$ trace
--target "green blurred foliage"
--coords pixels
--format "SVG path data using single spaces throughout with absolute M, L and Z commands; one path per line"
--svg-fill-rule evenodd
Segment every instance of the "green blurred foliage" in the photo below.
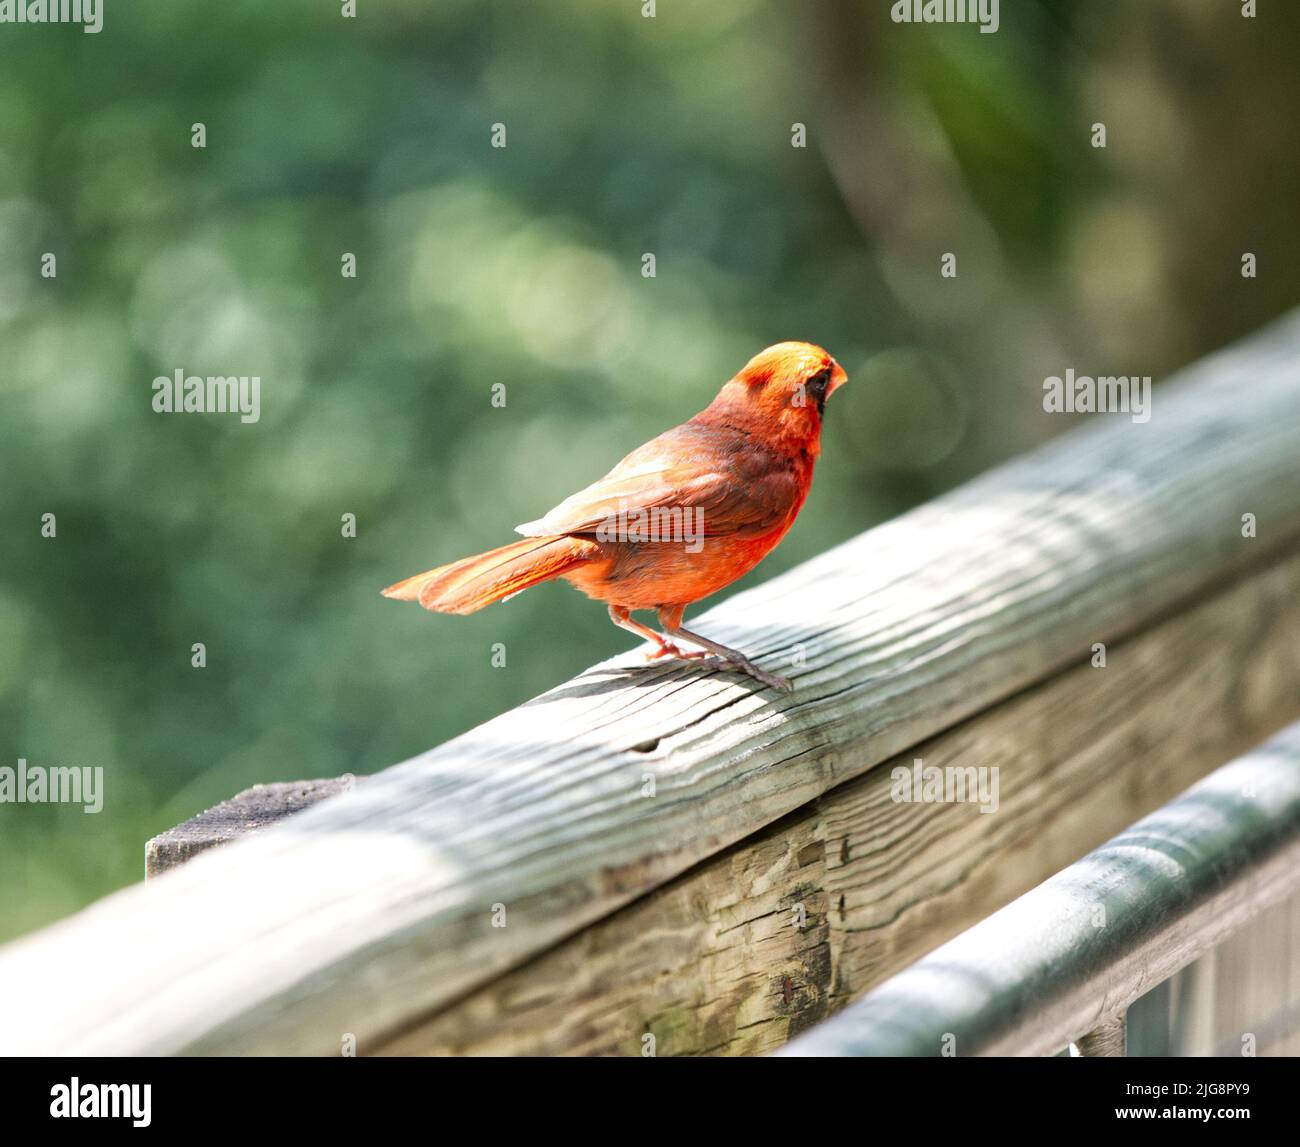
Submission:
M 104 766 L 106 809 L 0 806 L 1 937 L 39 926 L 139 877 L 144 839 L 255 782 L 374 771 L 440 742 L 630 644 L 597 606 L 559 584 L 468 618 L 434 617 L 378 597 L 389 581 L 500 542 L 641 442 L 695 412 L 755 350 L 786 337 L 822 342 L 846 364 L 852 384 L 833 400 L 814 496 L 787 542 L 748 582 L 767 577 L 1065 428 L 1041 412 L 1041 379 L 1064 369 L 1162 374 L 1286 309 L 1300 295 L 1295 244 L 1298 7 L 1273 4 L 1249 22 L 1230 3 L 1002 3 L 1001 32 L 890 24 L 887 3 L 662 2 L 647 20 L 638 0 L 360 1 L 354 21 L 332 0 L 106 2 L 104 31 L 0 25 L 0 763 Z M 176 371 L 262 377 L 262 420 L 154 414 L 150 383 Z M 1260 254 L 1260 280 L 1240 279 L 1241 251 Z M 958 279 L 939 278 L 942 252 L 958 252 Z M 1094 121 L 1108 122 L 1108 149 L 1087 146 Z M 44 512 L 58 515 L 58 539 L 38 536 Z M 207 644 L 208 668 L 190 668 L 192 643 Z M 57 279 L 40 278 L 42 253 L 58 256 Z M 340 276 L 342 253 L 357 254 L 358 278 Z M 809 147 L 791 147 L 792 123 L 807 124 Z M 192 123 L 207 125 L 207 149 L 190 147 Z M 507 124 L 508 148 L 488 145 L 496 121 Z M 342 514 L 357 514 L 359 537 L 341 537 Z M 657 278 L 641 277 L 642 252 L 656 254 Z M 506 644 L 507 668 L 491 668 L 494 642 Z

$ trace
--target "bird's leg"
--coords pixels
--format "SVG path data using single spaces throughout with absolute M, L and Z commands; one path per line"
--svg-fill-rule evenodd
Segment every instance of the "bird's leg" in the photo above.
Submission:
M 701 636 L 683 628 L 680 623 L 686 606 L 662 607 L 658 612 L 659 620 L 668 634 L 694 643 L 722 657 L 733 666 L 768 686 L 783 692 L 792 692 L 793 686 L 788 679 L 766 672 L 755 665 L 740 652 Z
M 647 626 L 641 624 L 631 618 L 629 608 L 611 604 L 609 608 L 609 616 L 615 625 L 654 643 L 655 647 L 645 655 L 647 662 L 666 657 L 685 657 L 677 645 Z
M 684 650 L 665 635 L 656 634 L 657 639 L 662 642 L 665 649 L 670 649 L 672 653 L 662 653 L 657 656 L 672 656 L 684 660 L 715 660 L 717 655 L 706 650 Z M 679 625 L 685 605 L 658 607 L 657 612 L 661 624 L 666 628 Z

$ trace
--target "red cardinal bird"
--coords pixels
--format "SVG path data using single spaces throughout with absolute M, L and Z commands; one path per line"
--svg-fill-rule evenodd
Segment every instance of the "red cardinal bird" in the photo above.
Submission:
M 384 596 L 415 601 L 435 612 L 466 614 L 560 576 L 594 599 L 607 602 L 613 623 L 655 643 L 649 657 L 703 658 L 713 654 L 767 685 L 789 691 L 789 681 L 758 668 L 741 653 L 681 627 L 685 607 L 725 587 L 749 571 L 778 544 L 794 522 L 811 486 L 826 398 L 847 380 L 844 370 L 825 350 L 804 342 L 783 342 L 763 350 L 729 381 L 705 410 L 633 451 L 600 480 L 566 499 L 542 518 L 517 527 L 524 540 L 411 577 L 383 590 Z M 629 617 L 632 610 L 656 610 L 665 634 L 660 634 Z M 683 651 L 673 639 L 685 639 L 708 652 Z

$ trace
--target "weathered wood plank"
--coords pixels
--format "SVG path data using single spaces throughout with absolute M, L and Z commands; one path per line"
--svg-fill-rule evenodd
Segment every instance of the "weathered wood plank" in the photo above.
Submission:
M 1110 648 L 1106 668 L 1078 665 L 853 780 L 378 1047 L 362 1049 L 376 1054 L 640 1054 L 642 1036 L 651 1032 L 659 1055 L 754 1054 L 768 1052 L 1036 885 L 1300 714 L 1300 555 L 1295 555 Z M 999 768 L 999 810 L 983 815 L 972 804 L 900 805 L 890 799 L 892 768 L 910 768 L 917 755 L 929 766 Z
M 1089 645 L 1129 633 L 1230 572 L 1259 562 L 1300 531 L 1300 316 L 1292 316 L 1233 350 L 1208 359 L 1157 392 L 1150 423 L 1115 418 L 1091 425 L 709 612 L 695 627 L 782 669 L 795 659 L 796 693 L 780 698 L 732 675 L 669 664 L 629 675 L 622 659 L 604 664 L 528 704 L 246 841 L 215 850 L 148 884 L 116 895 L 0 954 L 0 1051 L 333 1051 L 346 1031 L 365 1043 L 453 1000 L 830 789 L 1087 654 Z M 1245 512 L 1260 522 L 1257 539 L 1241 535 Z M 86 951 L 97 954 L 93 984 L 81 972 Z

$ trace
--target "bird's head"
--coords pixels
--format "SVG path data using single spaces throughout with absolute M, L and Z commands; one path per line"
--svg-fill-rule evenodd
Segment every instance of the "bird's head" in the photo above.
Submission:
M 828 397 L 848 380 L 845 371 L 827 351 L 811 343 L 791 341 L 778 343 L 758 353 L 725 385 L 712 407 L 732 419 L 747 419 L 766 427 L 771 435 L 794 442 L 814 454 L 818 453 L 821 422 Z
M 808 406 L 815 407 L 819 415 L 823 414 L 826 398 L 848 380 L 845 371 L 828 352 L 818 346 L 804 342 L 790 341 L 775 344 L 756 354 L 735 377 L 750 393 L 751 399 L 774 409 L 784 406 L 796 409 Z

